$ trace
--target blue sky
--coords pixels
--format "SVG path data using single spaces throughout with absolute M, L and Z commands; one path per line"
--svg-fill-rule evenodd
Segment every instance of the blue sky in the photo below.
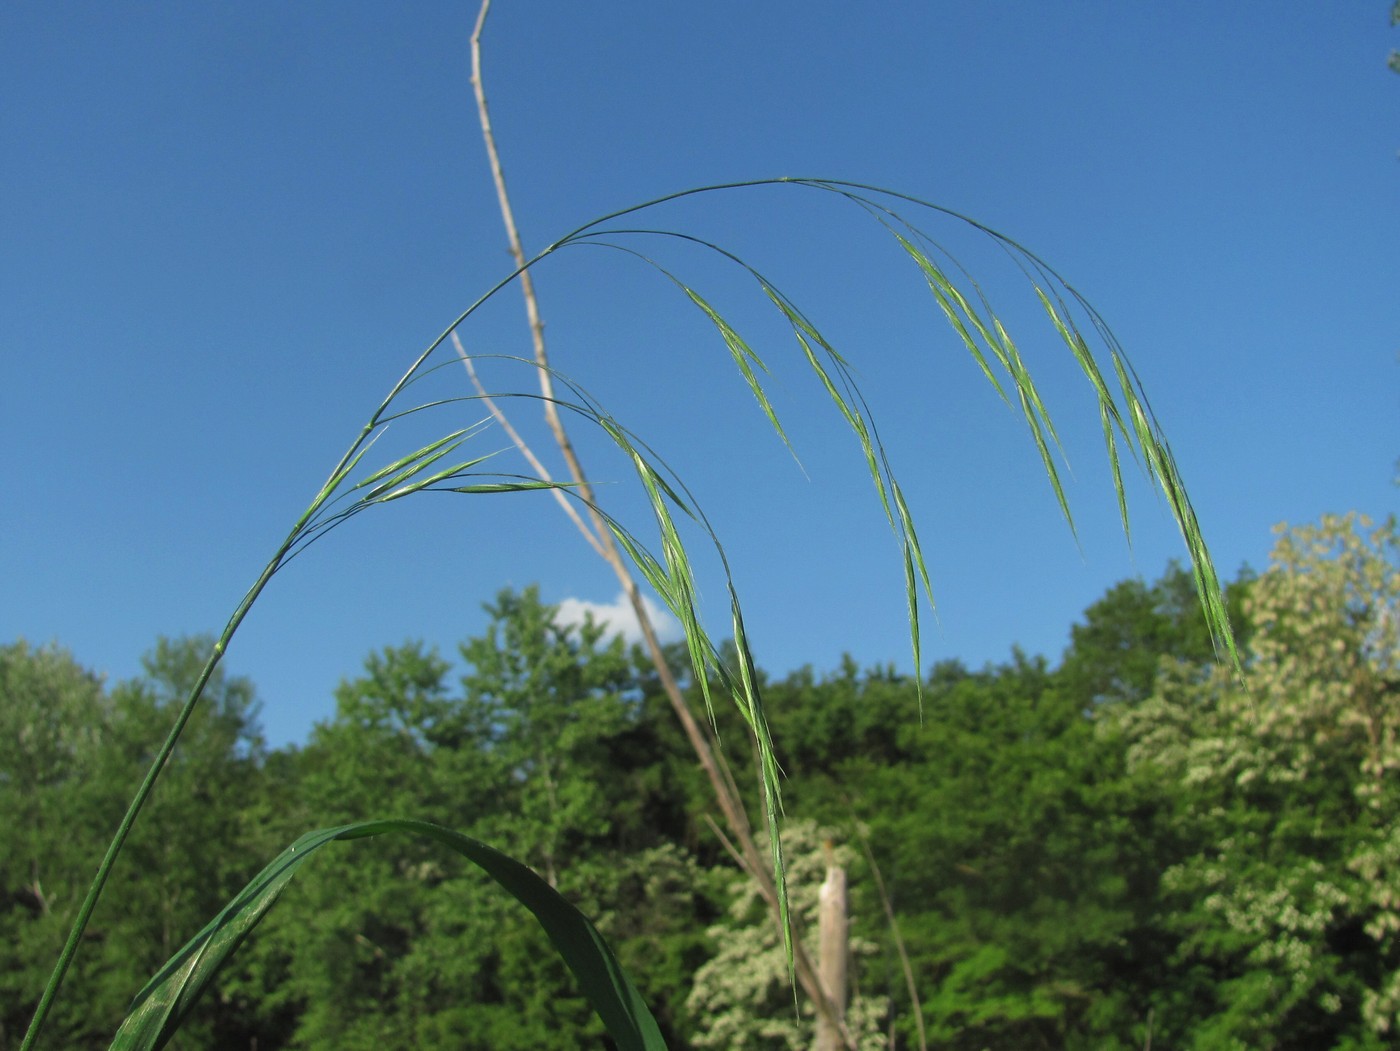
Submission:
M 682 187 L 783 174 L 846 178 L 894 187 L 972 215 L 1041 253 L 1099 308 L 1129 351 L 1170 439 L 1222 573 L 1265 564 L 1273 525 L 1355 508 L 1379 516 L 1395 510 L 1400 434 L 1400 78 L 1387 71 L 1388 4 L 885 3 L 860 10 L 839 3 L 496 3 L 485 46 L 488 92 L 523 235 L 535 249 L 599 214 Z M 423 346 L 509 267 L 467 81 L 472 4 L 305 3 L 285 5 L 7 5 L 0 17 L 0 575 L 0 640 L 57 641 L 114 679 L 130 675 L 157 635 L 217 630 L 381 396 Z M 1080 543 L 1064 527 L 1020 419 L 1002 407 L 939 318 L 916 273 L 856 217 L 797 194 L 763 190 L 670 209 L 654 221 L 720 239 L 777 279 L 853 360 L 921 525 L 939 606 L 925 659 L 1000 660 L 1014 643 L 1057 657 L 1074 617 L 1117 579 L 1156 575 L 1182 550 L 1160 499 L 1133 478 L 1134 546 L 1122 541 L 1092 409 L 1069 362 L 995 254 L 966 246 L 1037 370 L 1067 442 Z M 771 437 L 712 331 L 655 276 L 602 252 L 552 257 L 537 273 L 555 365 L 578 379 L 676 465 L 715 521 L 731 557 L 761 666 L 775 673 L 840 659 L 909 665 L 900 567 L 855 448 L 790 356 L 795 348 L 731 275 L 696 256 L 676 255 L 675 266 L 747 329 L 768 359 L 802 467 Z M 409 499 L 358 519 L 279 575 L 231 647 L 228 666 L 258 683 L 269 739 L 297 740 L 332 711 L 331 691 L 373 648 L 421 637 L 446 651 L 483 626 L 480 604 L 501 588 L 538 582 L 547 601 L 609 604 L 617 585 L 545 498 Z M 527 334 L 513 293 L 487 308 L 464 334 L 474 351 L 523 353 Z M 623 467 L 584 437 L 609 504 L 641 525 Z

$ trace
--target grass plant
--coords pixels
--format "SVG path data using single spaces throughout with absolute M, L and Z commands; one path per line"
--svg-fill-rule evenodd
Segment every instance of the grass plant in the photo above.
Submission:
M 1012 240 L 958 213 L 912 196 L 859 183 L 823 178 L 780 178 L 718 184 L 681 191 L 609 213 L 574 229 L 522 263 L 474 302 L 420 353 L 369 416 L 230 616 L 110 842 L 20 1047 L 33 1049 L 116 859 L 209 680 L 245 618 L 273 578 L 327 534 L 373 507 L 426 492 L 481 496 L 548 490 L 593 514 L 684 629 L 694 680 L 713 712 L 712 681 L 741 714 L 759 755 L 761 806 L 773 851 L 768 860 L 784 926 L 788 923 L 778 825 L 782 806 L 779 774 L 740 603 L 719 538 L 687 487 L 654 450 L 570 377 L 538 361 L 516 359 L 548 380 L 550 393 L 457 391 L 449 386 L 457 363 L 450 340 L 484 304 L 549 259 L 583 249 L 618 251 L 654 270 L 713 329 L 780 443 L 789 440 L 768 391 L 766 359 L 704 294 L 656 257 L 656 244 L 685 243 L 734 266 L 792 334 L 795 351 L 830 399 L 835 415 L 859 445 L 878 503 L 900 547 L 914 667 L 921 667 L 920 592 L 932 603 L 929 576 L 911 510 L 849 362 L 772 276 L 720 245 L 691 234 L 647 225 L 647 215 L 682 198 L 720 198 L 773 186 L 858 210 L 920 274 L 953 335 L 1004 402 L 1024 420 L 1028 438 L 1070 529 L 1075 525 L 1060 473 L 1060 437 L 1030 367 L 987 294 L 931 232 L 934 222 L 967 226 L 1007 255 L 1094 397 L 1123 528 L 1130 529 L 1121 463 L 1126 452 L 1160 488 L 1185 541 L 1201 605 L 1221 654 L 1238 663 L 1217 576 L 1171 451 L 1128 358 L 1099 314 L 1042 259 Z M 660 1047 L 651 1018 L 588 922 L 563 902 L 541 894 L 538 879 L 489 847 L 435 826 L 395 818 L 312 832 L 287 849 L 160 972 L 139 995 L 114 1047 L 161 1048 L 218 966 L 262 917 L 305 857 L 327 842 L 397 831 L 425 835 L 472 857 L 537 914 L 621 1047 Z M 540 402 L 600 432 L 626 457 L 651 513 L 650 540 L 614 517 L 580 484 L 506 470 L 480 443 L 489 406 L 511 397 Z M 698 542 L 714 549 L 725 577 L 734 660 L 727 664 L 700 615 L 692 547 Z M 435 427 L 433 440 L 377 459 L 386 436 L 410 421 Z

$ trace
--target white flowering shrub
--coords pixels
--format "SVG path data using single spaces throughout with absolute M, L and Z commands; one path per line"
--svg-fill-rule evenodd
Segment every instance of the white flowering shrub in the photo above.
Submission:
M 716 955 L 697 971 L 687 1007 L 705 1023 L 693 1042 L 696 1047 L 744 1051 L 805 1051 L 813 1042 L 815 1011 L 804 997 L 799 1016 L 780 932 L 763 904 L 753 880 L 735 878 L 728 918 L 708 930 L 717 947 Z M 808 953 L 816 960 L 819 892 L 827 868 L 824 844 L 833 838 L 811 821 L 786 822 L 781 833 L 786 856 L 791 911 L 799 919 Z M 881 1051 L 888 1046 L 881 1027 L 890 1006 L 887 998 L 852 995 L 845 1021 L 860 1051 Z M 856 863 L 855 852 L 845 845 L 835 845 L 835 861 L 851 872 Z M 854 961 L 877 951 L 874 944 L 852 937 L 849 948 Z
M 1188 853 L 1162 875 L 1162 893 L 1180 935 L 1177 963 L 1199 969 L 1203 1000 L 1214 1000 L 1213 1012 L 1194 1032 L 1223 1048 L 1286 1046 L 1332 1046 L 1328 1035 L 1347 1030 L 1349 1017 L 1376 1039 L 1400 1031 L 1400 854 L 1397 772 L 1400 768 L 1400 538 L 1393 520 L 1377 526 L 1362 515 L 1327 516 L 1316 526 L 1280 530 L 1268 571 L 1251 584 L 1244 608 L 1252 629 L 1242 680 L 1228 668 L 1202 669 L 1178 663 L 1164 669 L 1153 697 L 1136 707 L 1123 707 L 1105 726 L 1126 736 L 1130 766 L 1146 775 L 1173 779 L 1187 804 L 1176 817 Z

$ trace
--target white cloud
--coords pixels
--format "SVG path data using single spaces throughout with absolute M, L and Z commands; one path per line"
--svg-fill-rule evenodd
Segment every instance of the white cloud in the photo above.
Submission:
M 565 626 L 582 626 L 586 615 L 591 613 L 595 622 L 608 627 L 608 636 L 620 634 L 628 645 L 642 641 L 637 615 L 623 592 L 619 592 L 612 604 L 595 603 L 569 597 L 559 603 L 555 622 Z M 682 634 L 679 624 L 672 615 L 647 596 L 643 596 L 643 603 L 660 640 L 666 642 L 679 639 Z

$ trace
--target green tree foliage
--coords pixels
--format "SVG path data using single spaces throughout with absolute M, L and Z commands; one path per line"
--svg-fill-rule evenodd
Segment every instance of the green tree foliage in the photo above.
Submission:
M 1164 925 L 1176 934 L 1177 998 L 1162 1021 L 1192 1047 L 1392 1047 L 1400 1006 L 1400 961 L 1392 937 L 1400 927 L 1400 842 L 1394 821 L 1400 753 L 1400 545 L 1393 520 L 1375 528 L 1363 516 L 1351 515 L 1281 532 L 1268 571 L 1252 584 L 1244 608 L 1254 627 L 1243 684 L 1220 671 L 1178 664 L 1163 678 L 1150 701 L 1118 718 L 1133 768 L 1155 781 L 1179 785 L 1174 821 L 1186 855 L 1164 875 Z
M 7 816 L 0 828 L 0 975 L 0 1047 L 17 1038 L 43 987 L 47 962 L 55 955 L 123 801 L 149 761 L 151 742 L 160 738 L 208 652 L 208 638 L 162 639 L 143 660 L 143 675 L 104 691 L 101 681 L 56 647 L 33 649 L 22 642 L 0 649 L 0 812 Z M 88 930 L 92 948 L 73 975 L 74 995 L 61 1004 L 48 1038 L 53 1047 L 106 1047 L 133 994 L 166 958 L 185 941 L 255 869 L 246 860 L 256 832 L 244 824 L 240 804 L 251 796 L 264 751 L 256 726 L 256 698 L 248 681 L 217 673 L 208 690 L 209 705 L 197 712 L 111 885 L 111 893 Z M 206 1045 L 216 1030 L 235 1042 L 244 1029 L 235 1003 L 211 1001 L 186 1038 Z
M 465 712 L 489 733 L 488 760 L 494 768 L 497 800 L 514 827 L 501 830 L 509 836 L 509 852 L 537 867 L 551 885 L 558 885 L 560 872 L 586 843 L 602 841 L 610 831 L 610 803 L 616 802 L 609 775 L 607 742 L 627 728 L 630 704 L 623 695 L 631 685 L 631 668 L 620 638 L 604 645 L 604 628 L 589 620 L 577 629 L 556 623 L 556 610 L 541 603 L 535 587 L 518 595 L 504 591 L 487 610 L 492 619 L 485 636 L 468 641 L 461 649 L 472 670 L 463 680 Z
M 413 643 L 371 655 L 361 676 L 338 687 L 336 718 L 318 727 L 298 761 L 302 796 L 320 824 L 386 815 L 421 817 L 470 833 L 526 861 L 595 918 L 649 997 L 678 989 L 703 956 L 703 923 L 695 923 L 695 907 L 707 908 L 710 882 L 683 850 L 653 833 L 654 843 L 641 840 L 636 803 L 627 794 L 643 710 L 633 664 L 620 642 L 605 642 L 603 629 L 592 623 L 566 628 L 533 588 L 496 597 L 485 633 L 460 647 L 469 668 L 454 691 L 449 662 Z M 600 1025 L 529 915 L 466 867 L 425 846 L 388 852 L 344 852 L 335 864 L 305 873 L 295 893 L 303 921 L 275 928 L 262 954 L 282 961 L 287 977 L 279 996 L 299 1014 L 294 1046 L 352 1048 L 590 1048 L 601 1041 Z M 662 1007 L 661 1023 L 674 1025 L 677 1015 Z
M 0 1049 L 23 1032 L 45 979 L 44 966 L 57 953 L 87 871 L 96 864 L 91 840 L 74 833 L 101 802 L 81 774 L 96 756 L 105 735 L 105 697 L 100 679 L 79 666 L 68 652 L 53 646 L 35 648 L 22 641 L 0 648 L 0 819 L 0 947 Z M 74 1007 L 55 1019 L 56 1040 L 79 1033 L 82 1013 Z
M 1212 663 L 1215 653 L 1210 630 L 1200 609 L 1191 573 L 1173 562 L 1164 575 L 1151 585 L 1137 579 L 1120 582 L 1086 610 L 1082 622 L 1071 627 L 1071 644 L 1058 671 L 1063 687 L 1096 705 L 1113 702 L 1138 702 L 1150 695 L 1163 657 L 1203 666 Z M 1245 573 L 1226 590 L 1226 605 L 1238 643 L 1246 640 L 1248 627 L 1242 611 L 1243 594 L 1253 574 Z
M 1150 973 L 1152 952 L 1145 898 L 1153 885 L 1153 806 L 1126 777 L 1119 752 L 1099 739 L 1083 697 L 1062 688 L 1044 661 L 1014 654 L 1011 663 L 977 673 L 946 665 L 926 692 L 923 724 L 907 724 L 900 738 L 907 760 L 895 765 L 860 758 L 841 768 L 887 881 L 917 972 L 931 1042 L 949 1048 L 1097 1047 L 1134 1046 L 1143 1018 L 1140 982 Z M 914 1036 L 906 1011 L 899 1023 L 906 1041 Z M 892 968 L 884 981 L 891 992 L 899 986 Z
M 1242 576 L 1227 594 L 1232 619 L 1245 643 L 1245 681 L 1218 667 L 1183 570 L 1115 586 L 1085 612 L 1059 665 L 1020 653 L 978 670 L 945 661 L 918 684 L 888 668 L 860 669 L 849 657 L 824 676 L 807 669 L 762 684 L 786 778 L 793 902 L 808 913 L 822 858 L 817 829 L 847 845 L 858 1001 L 853 1013 L 867 1046 L 916 1047 L 916 1019 L 885 908 L 895 913 L 931 1046 L 970 1051 L 1031 1048 L 1377 1048 L 1392 1045 L 1400 1022 L 1400 837 L 1394 822 L 1400 753 L 1400 553 L 1396 527 L 1349 516 L 1282 533 L 1266 573 Z M 647 665 L 591 624 L 566 629 L 533 589 L 496 596 L 485 632 L 461 645 L 464 668 L 414 642 L 380 650 L 336 690 L 337 711 L 303 747 L 268 752 L 257 735 L 255 691 L 244 679 L 215 677 L 94 919 L 46 1046 L 104 1048 L 133 991 L 260 866 L 309 827 L 380 816 L 425 818 L 465 831 L 526 859 L 597 922 L 653 1007 L 672 1047 L 804 1046 L 777 936 L 712 832 L 709 791 Z M 453 857 L 408 839 L 383 852 L 328 847 L 218 979 L 178 1046 L 188 1049 L 594 1048 L 604 1041 L 599 1024 L 529 916 Z M 124 797 L 202 660 L 207 639 L 158 642 L 138 679 L 109 688 L 57 647 L 0 646 L 0 1004 L 0 1051 L 14 1047 L 65 928 Z M 738 777 L 752 768 L 737 715 L 718 708 L 719 731 Z
M 786 771 L 791 811 L 848 827 L 855 816 L 864 824 L 907 940 L 932 1040 L 943 1047 L 1141 1047 L 1155 1021 L 1154 997 L 1172 978 L 1163 960 L 1172 944 L 1156 910 L 1160 858 L 1178 849 L 1170 821 L 1171 793 L 1127 771 L 1122 743 L 1100 729 L 1110 711 L 1133 707 L 1150 694 L 1167 656 L 1200 670 L 1214 664 L 1214 652 L 1187 572 L 1173 565 L 1155 584 L 1132 580 L 1116 586 L 1087 610 L 1058 669 L 1016 652 L 1008 663 L 974 672 L 953 661 L 935 666 L 925 685 L 922 721 L 913 682 L 886 669 L 859 670 L 848 657 L 835 674 L 819 681 L 807 670 L 769 686 L 766 698 Z M 860 934 L 887 947 L 867 978 L 895 1004 L 897 1036 L 911 1045 L 916 1032 L 898 963 L 868 876 L 853 883 Z M 1229 592 L 1232 621 L 1242 627 L 1247 574 Z

